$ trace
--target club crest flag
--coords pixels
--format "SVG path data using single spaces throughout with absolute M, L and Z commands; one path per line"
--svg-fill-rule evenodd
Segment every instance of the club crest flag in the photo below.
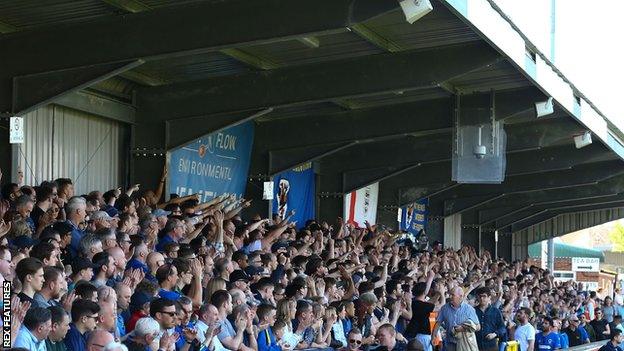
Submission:
M 315 219 L 315 174 L 311 163 L 307 163 L 298 167 L 281 173 L 275 176 L 273 186 L 274 191 L 273 202 L 273 211 L 278 214 L 280 219 L 284 219 L 290 211 L 294 210 L 296 214 L 290 219 L 297 222 L 297 228 L 304 227 L 306 221 L 310 219 Z

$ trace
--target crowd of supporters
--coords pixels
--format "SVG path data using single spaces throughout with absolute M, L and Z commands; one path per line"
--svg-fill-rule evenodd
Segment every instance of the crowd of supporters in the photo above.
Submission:
M 298 226 L 290 221 L 293 213 L 268 219 L 245 211 L 251 201 L 223 195 L 202 203 L 197 196 L 178 197 L 165 202 L 161 201 L 166 172 L 155 191 L 143 191 L 136 187 L 75 195 L 72 180 L 62 178 L 28 187 L 10 183 L 3 185 L 0 202 L 0 280 L 11 283 L 11 346 L 38 351 L 76 350 L 139 350 L 284 351 L 296 349 L 380 350 L 497 350 L 501 343 L 516 339 L 522 350 L 553 350 L 604 340 L 604 350 L 617 350 L 622 341 L 624 298 L 618 289 L 613 297 L 587 291 L 577 282 L 555 282 L 552 273 L 524 262 L 510 263 L 470 247 L 449 250 L 436 241 L 424 250 L 406 237 L 367 223 L 360 228 L 339 218 L 333 223 L 312 220 Z

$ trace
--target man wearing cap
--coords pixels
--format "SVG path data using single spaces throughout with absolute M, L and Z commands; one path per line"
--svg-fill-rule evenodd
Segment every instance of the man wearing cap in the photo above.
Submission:
M 157 209 L 152 212 L 152 214 L 157 222 L 159 229 L 160 230 L 164 229 L 166 225 L 168 217 L 171 213 L 171 212 L 163 210 L 164 209 Z
M 15 247 L 20 251 L 24 252 L 25 254 L 29 252 L 31 250 L 34 245 L 34 240 L 29 236 L 25 235 L 21 235 L 12 240 L 12 245 Z
M 578 346 L 584 344 L 590 343 L 589 337 L 586 331 L 580 325 L 580 320 L 576 315 L 572 315 L 569 319 L 569 327 L 564 329 L 563 331 L 568 337 L 570 347 Z
M 234 270 L 230 275 L 230 283 L 232 288 L 234 288 L 238 289 L 242 291 L 247 295 L 249 288 L 250 277 L 249 276 L 245 271 L 241 270 Z
M 142 291 L 137 291 L 131 296 L 129 306 L 129 311 L 131 314 L 126 324 L 126 332 L 129 333 L 133 331 L 136 325 L 137 321 L 142 318 L 150 316 L 150 305 L 154 298 L 154 297 L 146 292 Z
M 110 216 L 107 212 L 103 211 L 99 210 L 101 211 L 96 211 L 91 214 L 90 219 L 91 220 L 93 225 L 96 232 L 101 229 L 104 228 L 114 228 L 114 218 Z

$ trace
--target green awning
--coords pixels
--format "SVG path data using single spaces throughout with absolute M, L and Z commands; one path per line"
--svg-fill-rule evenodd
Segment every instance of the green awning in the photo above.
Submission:
M 555 254 L 555 258 L 572 257 L 599 258 L 602 263 L 604 260 L 604 255 L 602 251 L 561 243 L 554 243 Z M 529 245 L 528 250 L 528 257 L 540 257 L 541 251 L 541 244 L 540 242 Z

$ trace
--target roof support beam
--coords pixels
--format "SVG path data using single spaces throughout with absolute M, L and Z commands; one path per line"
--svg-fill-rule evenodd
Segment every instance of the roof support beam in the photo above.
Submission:
M 499 60 L 499 54 L 482 41 L 468 44 L 397 53 L 375 55 L 301 66 L 285 67 L 269 71 L 253 72 L 231 77 L 222 77 L 161 87 L 146 88 L 139 91 L 138 106 L 147 109 L 157 115 L 186 117 L 270 107 L 278 107 L 324 101 L 340 98 L 376 94 L 398 90 L 414 90 L 435 87 L 440 83 L 474 70 L 479 70 Z
M 520 231 L 529 227 L 543 222 L 556 217 L 562 214 L 569 213 L 592 211 L 606 209 L 624 207 L 624 201 L 622 200 L 598 204 L 591 204 L 567 207 L 563 207 L 563 208 L 546 210 L 538 214 L 529 216 L 510 226 L 511 232 L 515 232 Z
M 547 203 L 530 207 L 508 216 L 502 217 L 494 222 L 495 229 L 499 229 L 510 226 L 543 213 L 550 212 L 551 213 L 562 210 L 567 210 L 598 205 L 611 205 L 611 204 L 624 201 L 624 195 L 618 194 L 592 199 L 572 200 L 559 203 L 555 205 Z
M 418 168 L 430 162 L 450 161 L 450 135 L 441 135 L 440 138 L 428 138 L 422 141 L 430 144 L 419 144 L 412 140 L 412 145 L 402 146 L 392 143 L 386 143 L 389 148 L 396 146 L 393 151 L 384 149 L 381 145 L 373 144 L 381 149 L 363 152 L 363 148 L 357 147 L 353 149 L 354 153 L 364 155 L 372 162 L 377 162 L 379 168 L 352 170 L 346 171 L 344 175 L 344 191 L 348 192 L 375 182 L 412 170 L 418 173 Z M 579 150 L 574 149 L 572 145 L 548 148 L 536 151 L 526 145 L 524 149 L 520 149 L 515 145 L 510 145 L 507 157 L 507 176 L 527 174 L 569 169 L 575 165 L 616 159 L 616 157 L 601 145 L 597 145 Z M 336 162 L 335 167 L 344 167 L 354 163 L 348 161 Z M 456 212 L 462 212 L 464 208 L 456 208 Z M 350 160 L 349 156 L 342 159 Z M 389 152 L 384 156 L 383 151 Z M 353 161 L 357 163 L 357 158 Z
M 591 201 L 597 198 L 602 198 L 624 193 L 624 176 L 617 176 L 602 182 L 596 185 L 578 187 L 571 189 L 552 190 L 530 194 L 521 194 L 508 196 L 503 199 L 487 204 L 490 208 L 479 211 L 479 225 L 486 225 L 528 208 L 533 208 L 537 206 L 549 204 L 554 205 L 565 202 L 575 200 Z
M 114 7 L 128 12 L 136 13 L 144 11 L 152 9 L 151 8 L 138 0 L 100 0 L 105 3 Z
M 130 60 L 172 57 L 176 55 L 225 49 L 300 37 L 342 32 L 351 25 L 362 22 L 397 8 L 399 4 L 394 0 L 304 0 L 300 1 L 280 0 L 231 0 L 233 1 L 198 2 L 181 6 L 169 7 L 122 16 L 113 16 L 76 24 L 37 29 L 4 37 L 0 41 L 0 64 L 3 68 L 0 74 L 0 113 L 11 113 L 11 78 L 18 76 Z M 60 37 L 64 45 L 56 45 Z
M 132 106 L 83 91 L 78 91 L 64 96 L 54 101 L 55 104 L 92 114 L 130 124 L 135 123 L 135 108 Z
M 450 157 L 451 137 L 452 101 L 447 98 L 439 99 L 323 115 L 281 119 L 259 123 L 257 128 L 255 156 L 264 159 L 252 166 L 256 173 L 261 174 L 268 163 L 264 157 L 270 150 L 276 158 L 289 159 L 292 166 L 310 161 L 305 154 L 298 155 L 293 150 L 304 150 L 310 145 L 334 144 L 340 142 L 357 142 L 353 147 L 341 150 L 335 157 L 323 157 L 324 161 L 329 159 L 327 167 L 339 171 L 384 167 L 393 172 L 403 167 L 430 160 L 446 159 Z M 504 110 L 511 114 L 526 109 L 525 103 L 514 103 L 508 98 Z M 535 95 L 535 89 L 521 89 L 497 93 L 502 97 L 509 95 Z M 536 141 L 547 142 L 551 139 L 538 138 L 528 139 L 513 138 L 511 149 L 515 148 L 517 143 L 533 142 L 537 147 Z M 560 131 L 559 123 L 548 124 L 551 128 L 556 126 Z M 268 171 L 274 175 L 275 168 Z M 282 136 L 275 139 L 276 133 Z M 567 120 L 569 126 L 575 125 Z M 279 111 L 274 114 L 279 117 Z M 427 152 L 433 155 L 426 156 Z M 428 138 L 415 138 L 421 136 Z
M 92 66 L 42 73 L 28 75 L 15 77 L 13 80 L 13 90 L 12 113 L 15 115 L 22 115 L 48 103 L 69 93 L 74 92 L 86 87 L 133 68 L 141 65 L 144 61 L 138 60 Z
M 529 192 L 551 189 L 560 189 L 588 185 L 594 185 L 600 182 L 624 173 L 624 171 L 618 171 L 621 167 L 621 161 L 608 161 L 585 165 L 581 165 L 570 170 L 557 171 L 510 177 L 501 184 L 464 184 L 459 187 L 444 192 L 430 198 L 430 202 L 447 201 L 445 205 L 445 213 L 455 213 L 451 200 L 482 196 L 491 195 L 493 200 L 501 197 L 506 194 Z M 382 191 L 393 191 L 397 193 L 398 188 L 408 189 L 405 185 L 411 183 L 408 175 L 401 175 L 407 179 L 392 179 L 393 183 L 381 183 Z M 401 204 L 410 203 L 419 199 L 404 196 L 399 199 Z M 440 175 L 445 178 L 445 173 Z
M 293 168 L 302 163 L 300 160 L 306 158 L 307 162 L 314 161 L 326 156 L 333 154 L 357 144 L 357 142 L 342 142 L 335 144 L 329 144 L 313 145 L 300 149 L 290 149 L 282 151 L 273 151 L 269 152 L 269 174 L 273 175 Z

